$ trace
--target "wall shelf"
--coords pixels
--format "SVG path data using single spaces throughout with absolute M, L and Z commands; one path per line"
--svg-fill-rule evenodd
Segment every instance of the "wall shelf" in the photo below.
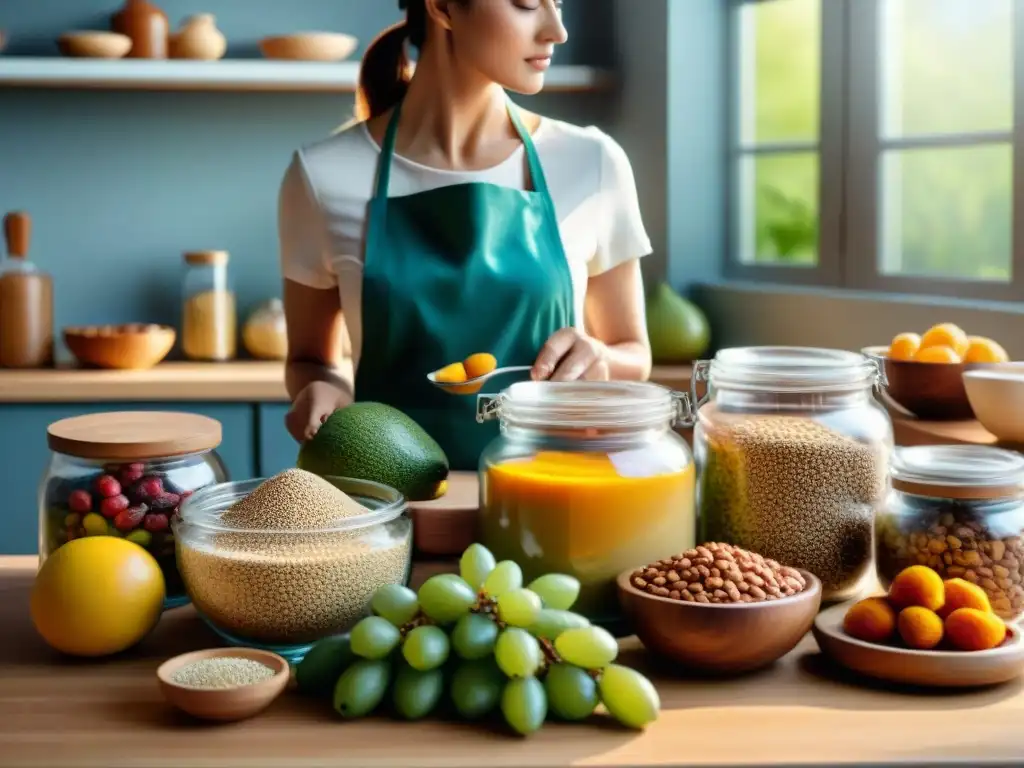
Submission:
M 357 62 L 332 63 L 277 61 L 258 59 L 227 59 L 218 61 L 146 60 L 123 59 L 113 60 L 49 57 L 0 57 L 0 88 L 100 89 L 105 90 L 302 92 L 354 92 L 360 67 Z M 613 79 L 609 72 L 591 67 L 569 65 L 551 67 L 546 78 L 545 91 L 576 92 L 603 90 L 611 85 Z

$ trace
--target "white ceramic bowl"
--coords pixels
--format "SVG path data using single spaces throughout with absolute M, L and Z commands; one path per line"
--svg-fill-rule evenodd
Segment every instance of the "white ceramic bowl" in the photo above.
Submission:
M 1024 363 L 1006 363 L 983 369 L 966 370 L 963 375 L 966 392 L 976 418 L 984 427 L 1001 441 L 1024 444 Z

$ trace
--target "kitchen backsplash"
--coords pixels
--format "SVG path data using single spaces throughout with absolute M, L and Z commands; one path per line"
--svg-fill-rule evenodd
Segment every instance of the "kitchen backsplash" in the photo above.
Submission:
M 225 249 L 231 253 L 230 267 L 243 315 L 258 302 L 281 292 L 277 256 L 276 204 L 279 181 L 294 148 L 323 136 L 350 117 L 354 100 L 346 94 L 179 93 L 0 89 L 0 211 L 24 209 L 34 217 L 31 258 L 55 277 L 56 325 L 142 321 L 178 324 L 182 252 L 194 249 Z M 160 3 L 175 26 L 188 14 L 211 11 L 229 39 L 228 57 L 256 56 L 256 40 L 269 34 L 325 28 L 352 33 L 361 40 L 357 58 L 376 32 L 399 17 L 395 0 L 205 0 L 166 0 Z M 7 29 L 11 41 L 2 56 L 57 55 L 54 38 L 70 29 L 106 28 L 121 0 L 6 0 L 0 4 L 0 29 Z M 560 63 L 610 64 L 613 12 L 611 0 L 565 4 L 572 40 L 560 54 Z M 557 118 L 600 125 L 615 135 L 617 101 L 600 94 L 555 94 L 525 102 Z

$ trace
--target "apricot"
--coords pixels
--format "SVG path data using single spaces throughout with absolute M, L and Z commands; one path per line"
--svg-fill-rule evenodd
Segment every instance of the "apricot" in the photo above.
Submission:
M 942 579 L 937 572 L 924 565 L 913 565 L 900 572 L 893 580 L 889 589 L 888 598 L 894 607 L 901 609 L 912 606 L 919 606 L 935 612 L 942 608 L 945 601 L 945 589 Z
M 968 348 L 969 344 L 968 338 L 964 331 L 955 324 L 946 322 L 933 326 L 922 335 L 921 342 L 921 348 L 944 346 L 950 347 L 955 352 L 958 359 L 962 359 Z
M 1009 355 L 1001 345 L 989 338 L 972 335 L 969 339 L 969 345 L 963 357 L 964 363 L 1003 363 L 1009 361 Z
M 893 360 L 900 360 L 905 361 L 912 360 L 919 349 L 921 344 L 921 335 L 914 333 L 901 333 L 893 338 L 888 351 L 888 357 Z
M 913 357 L 914 362 L 955 364 L 962 362 L 961 358 L 951 346 L 940 345 L 939 346 L 923 347 Z
M 979 586 L 960 578 L 951 578 L 944 582 L 945 603 L 937 614 L 944 619 L 957 609 L 964 608 L 972 608 L 989 613 L 993 612 L 987 593 Z
M 1005 640 L 1008 629 L 1003 620 L 993 613 L 967 607 L 954 610 L 945 620 L 945 634 L 953 646 L 962 651 L 982 651 L 994 648 Z
M 463 363 L 467 377 L 471 379 L 488 374 L 495 370 L 497 366 L 497 361 L 495 357 L 488 353 L 477 353 L 468 357 Z
M 456 383 L 465 382 L 468 378 L 466 370 L 463 363 L 457 362 L 446 366 L 436 371 L 435 378 L 438 382 L 449 383 Z
M 850 636 L 866 642 L 877 643 L 884 643 L 892 637 L 896 626 L 896 615 L 893 609 L 885 599 L 880 597 L 873 597 L 860 600 L 851 607 L 844 616 L 843 629 Z
M 922 650 L 929 650 L 935 648 L 942 640 L 944 632 L 943 620 L 933 611 L 919 606 L 910 606 L 900 612 L 897 621 L 897 626 L 899 634 L 904 643 L 910 648 Z

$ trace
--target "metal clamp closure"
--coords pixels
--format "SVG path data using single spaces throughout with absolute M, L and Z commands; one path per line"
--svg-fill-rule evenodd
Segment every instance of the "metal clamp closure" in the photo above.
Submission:
M 498 418 L 500 407 L 500 395 L 488 394 L 479 394 L 477 397 L 476 410 L 476 422 L 481 424 Z

